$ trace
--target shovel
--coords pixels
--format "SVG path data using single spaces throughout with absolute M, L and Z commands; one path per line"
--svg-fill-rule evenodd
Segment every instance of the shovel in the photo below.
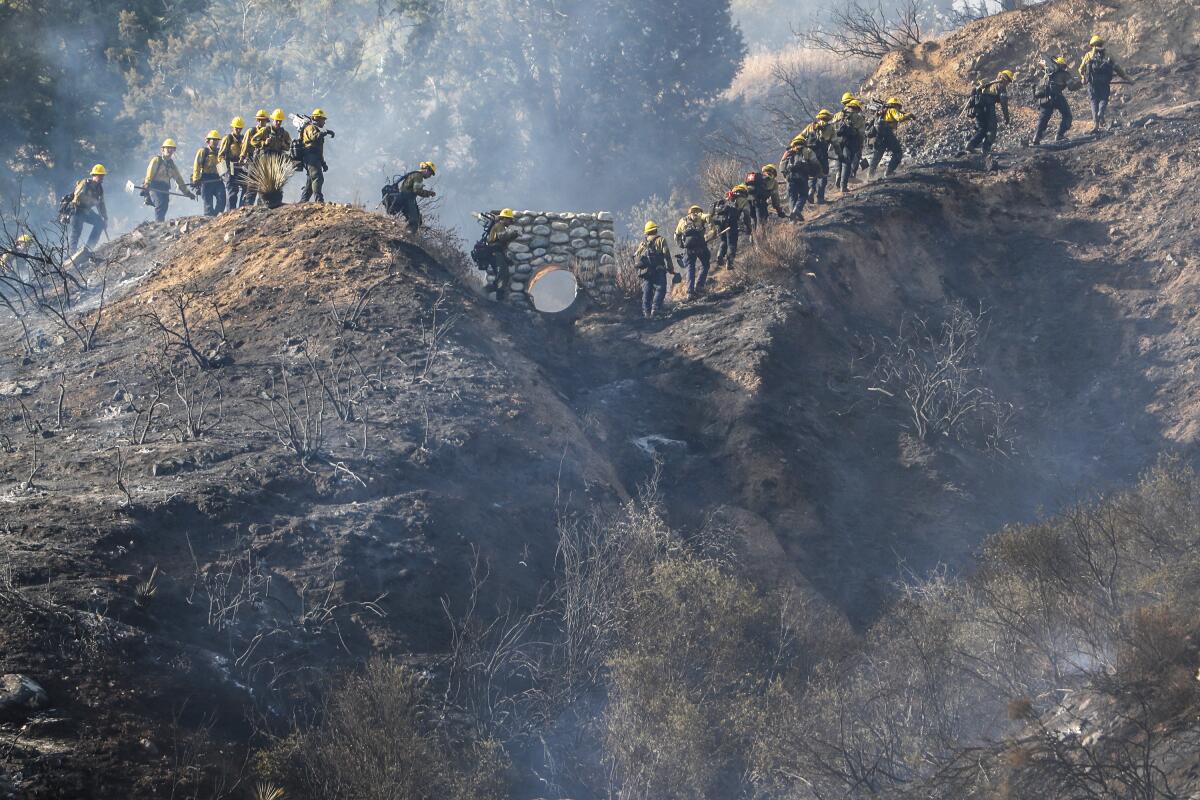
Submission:
M 150 188 L 139 185 L 135 185 L 131 180 L 126 182 L 125 187 L 125 191 L 130 194 L 134 194 L 136 190 L 145 190 L 159 192 L 164 190 Z M 186 195 L 176 192 L 166 191 L 167 194 L 188 199 L 195 200 L 195 197 Z

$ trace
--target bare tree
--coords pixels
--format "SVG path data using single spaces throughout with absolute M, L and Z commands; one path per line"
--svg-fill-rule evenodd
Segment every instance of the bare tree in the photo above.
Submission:
M 869 0 L 843 0 L 828 11 L 827 18 L 815 28 L 796 34 L 806 46 L 831 52 L 839 56 L 877 60 L 892 51 L 910 49 L 922 41 L 920 22 L 920 6 L 918 0 L 902 0 L 895 11 L 889 13 L 881 0 L 871 4 Z
M 226 345 L 226 340 L 223 315 L 210 292 L 192 287 L 169 289 L 166 294 L 171 309 L 166 315 L 152 310 L 140 316 L 155 330 L 163 335 L 165 355 L 177 349 L 193 360 L 200 369 L 207 370 L 223 364 L 223 350 Z M 207 312 L 207 320 L 200 316 Z

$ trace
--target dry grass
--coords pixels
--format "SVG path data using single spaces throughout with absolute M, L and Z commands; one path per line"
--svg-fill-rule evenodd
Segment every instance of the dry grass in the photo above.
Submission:
M 771 220 L 764 230 L 755 235 L 753 243 L 744 245 L 739 252 L 734 272 L 729 274 L 732 279 L 756 281 L 779 279 L 800 269 L 803 264 L 803 239 L 800 227 L 794 223 L 782 220 Z
M 711 203 L 722 197 L 733 186 L 741 182 L 745 170 L 743 165 L 735 159 L 729 158 L 709 157 L 702 162 L 698 177 L 699 186 L 707 201 Z

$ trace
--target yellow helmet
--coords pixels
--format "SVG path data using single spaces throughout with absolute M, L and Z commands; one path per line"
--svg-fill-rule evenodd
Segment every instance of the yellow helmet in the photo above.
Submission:
M 30 234 L 26 233 L 18 236 L 16 242 L 19 244 L 27 244 L 33 242 L 33 238 Z
M 268 119 L 268 113 L 263 109 L 259 109 L 255 115 L 255 120 L 264 120 Z
M 218 140 L 221 138 L 221 134 L 215 129 L 209 131 L 206 137 L 205 136 L 206 140 Z
M 853 93 L 846 91 L 841 97 L 841 103 L 846 104 L 851 101 L 856 99 Z
M 902 108 L 902 101 L 895 97 L 891 97 L 887 99 L 886 104 L 887 107 L 898 108 L 896 109 Z
M 245 126 L 245 122 L 243 118 L 238 115 L 231 120 L 230 127 L 236 129 L 243 129 Z
M 739 183 L 733 187 L 733 192 L 749 192 L 749 187 L 743 183 Z
M 514 219 L 515 215 L 513 209 L 509 208 L 505 208 L 499 212 L 499 217 L 506 219 Z
M 285 115 L 284 111 L 280 108 L 276 108 L 271 114 L 270 119 L 274 121 L 281 122 L 285 120 Z
M 777 174 L 777 167 L 773 164 L 767 164 L 762 167 L 761 171 L 766 174 L 773 175 Z
M 644 228 L 644 233 L 649 234 L 658 231 L 658 227 L 656 223 L 652 221 L 646 221 Z
M 1067 62 L 1066 58 L 1060 55 L 1054 58 L 1053 63 L 1060 66 L 1066 66 Z
M 796 136 L 791 140 L 790 145 L 793 147 L 802 144 L 806 143 L 805 135 L 801 134 Z
M 175 140 L 172 138 L 168 138 L 163 141 L 161 148 L 176 148 L 177 146 Z
M 428 161 L 424 161 L 419 164 L 419 169 L 423 170 L 428 169 L 432 176 L 437 174 L 436 165 L 432 162 Z
M 860 110 L 862 109 L 862 105 L 860 101 L 855 99 L 845 104 L 849 107 Z
M 94 176 L 98 175 L 103 176 L 107 174 L 105 167 L 101 164 L 97 164 L 92 167 L 90 174 Z
M 691 205 L 688 210 L 689 214 L 693 213 L 702 212 L 703 210 L 701 206 L 697 205 Z
M 821 109 L 815 117 L 819 120 L 828 120 L 832 119 L 832 113 L 827 109 Z
M 997 76 L 998 79 L 1002 79 L 1010 82 L 1015 80 L 1015 73 L 1011 70 L 1006 69 L 1000 71 Z
M 326 119 L 327 116 L 324 111 L 320 108 L 315 108 L 311 114 L 310 117 L 314 119 Z
M 1098 46 L 1104 46 L 1105 42 L 1101 36 L 1097 35 L 1093 35 L 1089 41 L 1089 46 L 1095 47 Z

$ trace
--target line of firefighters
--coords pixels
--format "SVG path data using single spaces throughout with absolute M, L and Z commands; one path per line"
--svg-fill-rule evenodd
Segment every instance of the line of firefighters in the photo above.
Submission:
M 299 131 L 295 142 L 283 124 L 286 118 L 284 111 L 278 108 L 269 114 L 261 109 L 255 114 L 255 126 L 246 133 L 244 119 L 239 116 L 232 118 L 229 132 L 223 136 L 216 129 L 209 131 L 194 158 L 190 182 L 185 179 L 174 159 L 178 146 L 173 138 L 164 139 L 158 154 L 150 159 L 142 185 L 137 187 L 147 206 L 153 207 L 156 222 L 165 220 L 172 195 L 202 201 L 205 215 L 214 216 L 225 211 L 264 202 L 250 173 L 256 160 L 271 154 L 290 158 L 296 168 L 305 171 L 305 184 L 301 197 L 302 202 L 323 202 L 324 173 L 329 169 L 324 157 L 324 139 L 336 135 L 326 129 L 327 115 L 319 107 L 306 117 L 299 117 Z M 106 227 L 108 219 L 103 186 L 107 171 L 103 164 L 95 164 L 88 177 L 78 182 L 73 192 L 62 201 L 62 218 L 70 223 L 69 245 L 72 252 L 77 248 L 84 224 L 90 226 L 86 247 L 94 249 Z M 171 191 L 172 183 L 178 188 L 178 193 Z
M 715 202 L 710 213 L 693 204 L 676 225 L 673 238 L 683 253 L 673 256 L 655 221 L 648 221 L 634 259 L 642 285 L 642 313 L 651 318 L 661 310 L 668 288 L 668 274 L 674 282 L 684 282 L 689 301 L 704 291 L 712 257 L 709 244 L 719 240 L 716 265 L 733 270 L 741 232 L 753 236 L 767 223 L 772 207 L 780 218 L 802 221 L 805 203 L 825 204 L 832 157 L 838 162 L 835 184 L 843 194 L 855 180 L 860 167 L 867 167 L 872 179 L 884 155 L 891 154 L 885 174 L 891 176 L 904 157 L 896 128 L 913 117 L 894 96 L 883 103 L 872 103 L 875 117 L 868 121 L 861 101 L 848 91 L 841 97 L 842 109 L 836 115 L 823 108 L 812 123 L 791 140 L 777 167 L 771 163 L 752 173 Z M 1088 87 L 1095 133 L 1103 129 L 1114 76 L 1132 81 L 1107 52 L 1104 38 L 1094 35 L 1078 68 L 1078 82 L 1071 74 L 1067 60 L 1061 56 L 1045 59 L 1043 75 L 1034 92 L 1039 102 L 1039 118 L 1032 144 L 1039 145 L 1056 111 L 1061 117 L 1055 141 L 1064 140 L 1073 120 L 1065 92 L 1082 84 Z M 990 154 L 997 136 L 1000 114 L 1009 125 L 1008 88 L 1015 79 L 1013 70 L 1004 69 L 991 81 L 977 81 L 963 110 L 974 119 L 975 129 L 964 152 Z M 779 196 L 780 176 L 786 184 L 790 210 L 785 214 Z M 869 163 L 862 158 L 865 142 L 874 141 Z M 676 264 L 684 270 L 687 279 L 677 273 Z

